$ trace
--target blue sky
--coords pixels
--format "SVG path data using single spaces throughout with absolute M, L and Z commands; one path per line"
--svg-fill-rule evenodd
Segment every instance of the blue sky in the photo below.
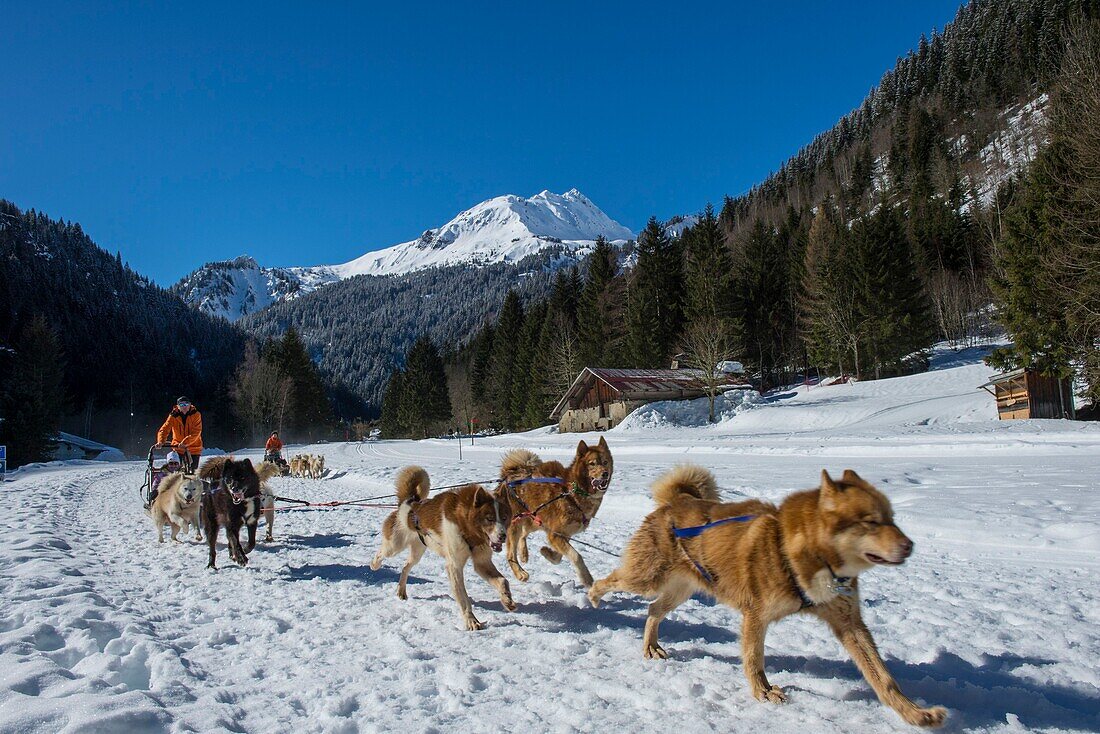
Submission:
M 950 21 L 959 3 L 927 0 L 917 3 L 611 3 L 273 3 L 83 4 L 15 3 L 5 7 L 0 55 L 0 197 L 80 224 L 98 242 L 165 286 L 204 262 L 249 253 L 268 266 L 343 262 L 373 249 L 408 240 L 487 197 L 578 188 L 616 220 L 638 231 L 650 215 L 666 218 L 745 191 L 862 100 L 884 71 L 925 33 Z

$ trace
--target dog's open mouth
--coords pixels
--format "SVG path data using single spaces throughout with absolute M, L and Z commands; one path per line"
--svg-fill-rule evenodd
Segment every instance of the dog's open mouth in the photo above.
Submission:
M 503 546 L 502 542 L 497 542 L 491 541 L 490 546 L 493 552 L 501 552 Z
M 904 559 L 897 560 L 893 560 L 871 553 L 865 553 L 864 555 L 867 560 L 875 564 L 884 565 L 893 565 L 891 566 L 901 565 L 904 561 Z
M 591 486 L 593 490 L 599 492 L 605 492 L 609 484 L 609 479 L 605 477 L 606 478 L 593 478 L 591 481 Z
M 234 504 L 241 504 L 244 500 L 244 490 L 230 490 L 231 497 Z

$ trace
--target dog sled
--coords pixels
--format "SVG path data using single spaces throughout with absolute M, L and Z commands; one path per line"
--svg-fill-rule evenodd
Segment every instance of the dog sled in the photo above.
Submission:
M 281 452 L 274 452 L 270 453 L 265 453 L 263 460 L 274 464 L 279 467 L 281 476 L 289 476 L 291 472 L 291 468 L 289 462 L 283 458 Z
M 192 457 L 185 446 L 174 447 L 169 445 L 155 444 L 149 447 L 147 458 L 147 466 L 143 483 L 139 491 L 144 507 L 148 508 L 155 497 L 156 491 L 160 483 L 171 471 L 166 468 L 168 454 L 174 450 L 180 457 L 180 472 L 192 465 Z

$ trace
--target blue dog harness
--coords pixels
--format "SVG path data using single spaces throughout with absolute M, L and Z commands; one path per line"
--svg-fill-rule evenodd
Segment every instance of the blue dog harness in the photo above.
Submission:
M 682 541 L 685 538 L 694 538 L 713 528 L 731 523 L 744 523 L 749 522 L 757 517 L 756 515 L 740 515 L 721 519 L 709 522 L 702 525 L 680 528 L 672 526 L 673 535 L 687 559 L 692 563 L 702 578 L 709 584 L 713 584 L 715 580 L 711 573 L 688 552 Z
M 707 530 L 719 526 L 735 522 L 747 522 L 755 519 L 756 515 L 744 515 L 720 519 L 702 525 L 683 528 L 672 527 L 674 536 L 678 538 L 688 538 L 697 537 Z

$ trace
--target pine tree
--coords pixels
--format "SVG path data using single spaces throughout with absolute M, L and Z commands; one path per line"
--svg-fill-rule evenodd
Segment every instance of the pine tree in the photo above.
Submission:
M 601 235 L 596 241 L 594 250 L 588 260 L 588 269 L 578 306 L 578 348 L 581 362 L 590 366 L 606 366 L 606 359 L 609 355 L 608 345 L 611 332 L 615 325 L 613 305 L 608 298 L 612 283 L 617 274 L 618 264 L 616 251 Z
M 909 244 L 905 236 L 900 214 L 894 208 L 882 207 L 875 214 L 860 219 L 851 230 L 853 248 L 849 251 L 855 295 L 860 315 L 859 320 L 863 349 L 876 378 L 883 376 L 883 371 L 893 374 L 902 369 L 901 359 L 927 348 L 932 343 L 933 335 L 930 305 Z
M 637 244 L 638 259 L 629 285 L 627 314 L 628 352 L 635 367 L 656 368 L 665 366 L 675 350 L 676 341 L 683 327 L 683 257 L 679 243 L 671 240 L 661 224 L 655 217 L 651 217 Z
M 386 438 L 395 438 L 407 436 L 410 429 L 402 423 L 402 404 L 404 393 L 404 372 L 399 368 L 394 368 L 391 372 L 384 391 L 381 408 L 381 430 Z
M 996 251 L 995 272 L 991 284 L 997 308 L 997 317 L 1013 339 L 1013 344 L 996 350 L 989 359 L 990 364 L 1002 369 L 1022 367 L 1034 368 L 1047 375 L 1062 377 L 1069 376 L 1074 352 L 1070 344 L 1067 314 L 1063 302 L 1052 287 L 1044 265 L 1060 245 L 1056 200 L 1064 194 L 1053 172 L 1057 170 L 1058 150 L 1046 149 L 1040 156 L 1018 188 L 1015 201 L 1004 216 L 1004 233 Z
M 540 301 L 530 305 L 524 314 L 524 321 L 516 347 L 515 373 L 512 385 L 510 425 L 523 430 L 533 426 L 540 419 L 527 411 L 533 396 L 540 395 L 545 389 L 545 356 L 541 349 L 543 328 L 546 322 L 548 312 L 554 308 L 546 301 Z
M 398 414 L 401 425 L 407 428 L 410 434 L 419 438 L 427 437 L 433 424 L 451 418 L 451 407 L 449 391 L 442 357 L 438 349 L 428 336 L 422 335 L 412 343 L 407 355 L 405 371 L 401 381 L 401 395 Z
M 798 315 L 803 339 L 811 360 L 818 365 L 840 365 L 850 340 L 844 329 L 846 321 L 838 311 L 844 307 L 854 305 L 844 292 L 835 287 L 834 269 L 836 261 L 836 244 L 838 240 L 834 225 L 829 216 L 831 209 L 824 203 L 811 223 L 803 262 L 801 283 L 802 289 L 798 303 Z
M 471 348 L 472 354 L 469 377 L 471 395 L 476 402 L 483 402 L 486 397 L 486 390 L 492 362 L 495 328 L 491 323 L 483 326 L 473 339 Z
M 726 246 L 712 205 L 708 203 L 698 222 L 683 233 L 685 251 L 685 282 L 686 290 L 685 317 L 688 322 L 703 321 L 723 323 L 729 320 L 732 295 L 733 263 L 731 254 Z
M 792 319 L 786 312 L 788 273 L 784 254 L 777 245 L 775 234 L 763 220 L 757 218 L 739 250 L 735 283 L 734 314 L 742 328 L 742 343 L 747 361 L 757 367 L 764 385 L 771 385 L 777 376 L 777 371 L 786 356 L 783 349 Z
M 325 431 L 331 425 L 331 408 L 317 367 L 310 358 L 305 345 L 295 328 L 291 326 L 271 351 L 274 359 L 281 372 L 291 380 L 292 388 L 290 406 L 291 417 L 289 422 L 292 429 L 305 438 L 312 439 Z
M 518 295 L 514 290 L 508 289 L 497 320 L 493 342 L 492 359 L 485 392 L 494 417 L 504 426 L 510 426 L 512 418 L 519 412 L 513 405 L 514 389 L 519 344 L 524 321 L 524 313 L 522 304 Z
M 57 334 L 43 316 L 37 316 L 28 321 L 15 345 L 15 355 L 9 378 L 0 397 L 0 442 L 8 446 L 8 460 L 13 468 L 31 462 L 49 461 L 56 446 L 56 439 L 65 402 L 64 391 L 64 363 L 61 345 Z

